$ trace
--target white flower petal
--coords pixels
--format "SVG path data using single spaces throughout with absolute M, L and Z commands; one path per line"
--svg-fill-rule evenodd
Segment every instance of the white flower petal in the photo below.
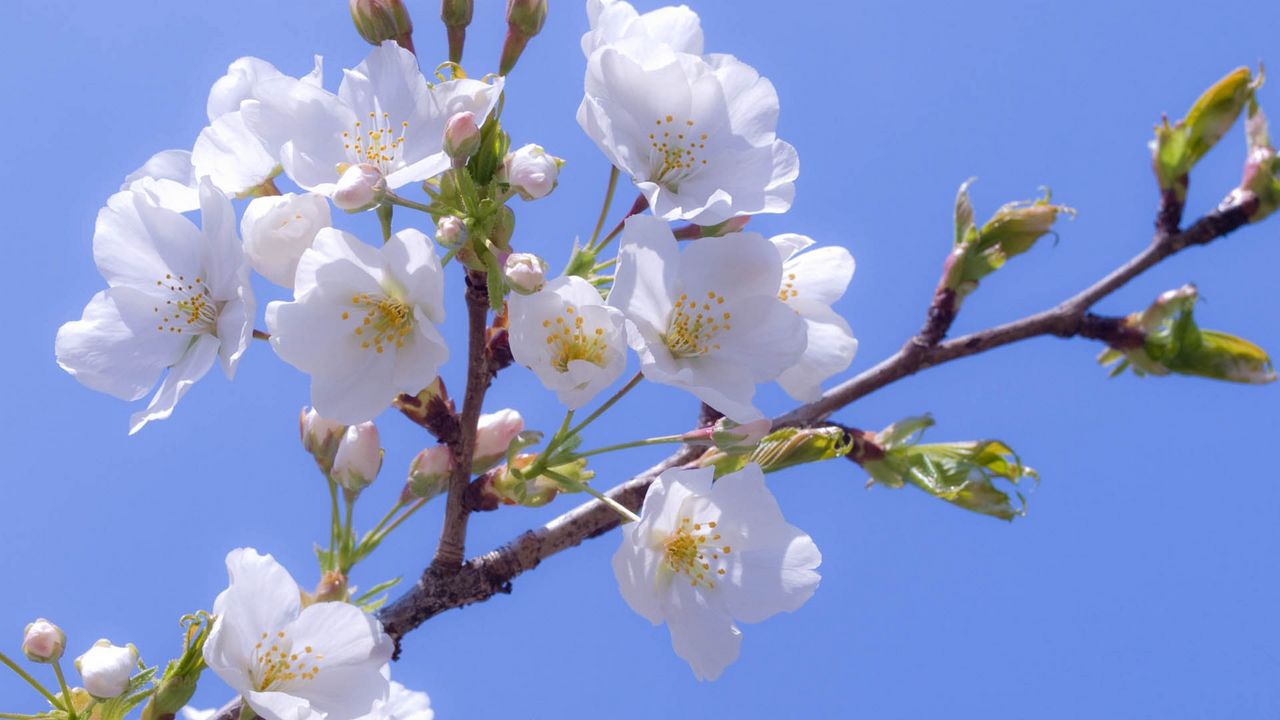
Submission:
M 156 205 L 150 197 L 141 193 L 123 191 L 110 197 L 106 206 L 98 214 L 93 242 L 95 263 L 109 286 L 127 285 L 148 291 L 164 282 L 168 275 L 197 277 L 201 268 L 200 250 L 203 245 L 199 231 L 192 222 L 179 213 Z
M 172 149 L 159 152 L 152 156 L 143 166 L 126 176 L 120 190 L 132 190 L 149 194 L 157 205 L 178 212 L 190 212 L 199 207 L 196 178 L 189 151 Z
M 812 402 L 822 395 L 822 382 L 848 368 L 856 354 L 858 344 L 847 322 L 830 308 L 820 305 L 816 305 L 806 309 L 802 315 L 805 323 L 807 339 L 805 351 L 796 364 L 781 373 L 778 378 L 779 385 L 793 398 L 802 402 Z
M 179 361 L 171 367 L 146 409 L 131 416 L 129 435 L 136 433 L 149 422 L 168 418 L 178 402 L 191 386 L 208 372 L 218 355 L 219 340 L 211 335 L 203 334 L 196 337 L 191 346 Z
M 81 320 L 69 322 L 60 327 L 54 344 L 58 364 L 85 386 L 124 400 L 139 400 L 154 386 L 164 369 L 177 362 L 188 347 L 190 338 L 167 332 L 158 331 L 153 310 L 156 302 L 154 298 L 132 287 L 117 287 L 98 293 L 86 304 Z
M 275 284 L 292 290 L 300 256 L 311 246 L 316 235 L 321 229 L 331 225 L 331 213 L 328 202 L 321 195 L 288 193 L 283 195 L 256 198 L 245 208 L 240 225 L 246 255 L 255 271 Z
M 667 621 L 674 652 L 688 663 L 698 680 L 716 680 L 727 666 L 736 660 L 740 652 L 741 634 L 728 613 L 722 608 L 713 607 L 704 596 L 685 583 L 676 581 L 672 586 L 674 591 L 668 596 Z

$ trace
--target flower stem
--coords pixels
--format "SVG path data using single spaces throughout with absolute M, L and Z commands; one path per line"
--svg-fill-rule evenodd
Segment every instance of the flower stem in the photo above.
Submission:
M 546 471 L 544 474 L 567 486 L 582 492 L 586 492 L 616 512 L 627 522 L 639 522 L 640 518 L 633 512 L 613 499 L 584 483 L 576 481 L 553 471 Z
M 619 175 L 619 169 L 615 166 L 611 166 L 609 179 L 605 196 L 599 217 L 588 243 L 588 247 L 594 244 L 597 240 L 602 230 L 608 214 L 616 187 Z
M 389 191 L 385 195 L 386 201 L 391 205 L 397 205 L 403 207 L 420 211 L 426 213 L 430 213 L 431 209 L 428 205 L 422 204 L 399 196 Z M 389 207 L 385 204 L 379 207 Z
M 628 212 L 610 232 L 609 234 L 593 247 L 589 245 L 588 248 L 592 253 L 598 253 L 616 237 L 621 233 L 625 226 L 626 219 L 643 211 L 648 207 L 648 202 L 646 197 L 641 193 L 636 199 Z
M 65 708 L 69 716 L 70 720 L 76 720 L 77 716 L 74 709 L 72 702 L 70 690 L 67 684 L 60 664 L 60 660 L 53 661 L 53 668 L 61 690 L 65 705 Z
M 380 223 L 384 244 L 390 239 L 392 232 L 392 220 L 394 208 L 392 204 L 384 203 L 377 207 L 376 212 Z
M 425 504 L 429 499 L 423 498 L 410 505 L 408 509 L 383 530 L 376 538 L 376 542 L 380 542 Z
M 337 540 L 339 532 L 339 511 L 337 483 L 328 477 L 328 483 L 331 501 L 331 519 L 330 536 L 329 557 L 331 566 L 323 569 L 328 570 L 334 569 L 332 564 L 336 557 L 335 553 L 337 545 Z
M 567 432 L 569 436 L 575 435 L 600 416 L 615 404 L 639 383 L 643 377 L 643 373 L 637 372 L 628 382 L 585 419 Z
M 398 501 L 371 530 L 366 534 L 366 540 L 376 537 L 386 524 L 392 520 L 392 519 L 401 508 L 405 507 L 405 503 Z
M 259 716 L 249 704 L 242 697 L 238 716 L 238 720 L 256 720 Z
M 56 708 L 63 709 L 62 704 L 41 684 L 34 678 L 0 651 L 0 662 L 7 666 L 16 674 L 32 686 Z
M 586 451 L 573 453 L 568 457 L 568 461 L 625 449 L 662 444 L 682 443 L 685 439 L 680 435 L 672 435 L 644 439 L 602 447 Z

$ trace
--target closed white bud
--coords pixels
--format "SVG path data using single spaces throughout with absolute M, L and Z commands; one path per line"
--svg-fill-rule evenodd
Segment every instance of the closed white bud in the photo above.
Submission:
M 241 228 L 245 252 L 254 270 L 271 282 L 292 290 L 297 266 L 302 254 L 311 246 L 317 231 L 331 225 L 330 208 L 324 197 L 317 194 L 290 194 L 254 198 L 244 211 Z
M 100 639 L 85 653 L 75 660 L 75 667 L 80 674 L 85 688 L 94 698 L 109 699 L 120 696 L 128 689 L 130 679 L 138 663 L 138 653 L 132 645 L 125 647 L 114 646 L 107 639 Z
M 481 473 L 491 468 L 504 459 L 509 446 L 516 436 L 524 430 L 524 421 L 520 414 L 512 409 L 505 409 L 494 413 L 482 415 L 479 419 L 477 427 L 476 442 L 472 466 L 473 473 Z
M 29 661 L 40 663 L 52 663 L 61 658 L 64 652 L 66 639 L 62 630 L 45 619 L 41 618 L 26 626 L 22 644 L 22 651 Z
M 462 164 L 479 149 L 481 134 L 477 124 L 475 114 L 469 111 L 464 111 L 455 114 L 449 118 L 444 131 L 443 148 L 446 154 L 458 165 Z
M 326 474 L 331 470 L 339 442 L 346 430 L 346 426 L 320 416 L 314 409 L 306 408 L 300 412 L 300 435 L 303 448 L 315 458 L 317 463 Z
M 528 144 L 507 155 L 499 179 L 509 184 L 525 200 L 535 200 L 547 196 L 557 185 L 560 166 L 564 163 L 561 159 L 547 154 L 541 146 L 534 144 Z
M 546 264 L 539 256 L 529 253 L 511 253 L 504 263 L 504 275 L 509 286 L 515 291 L 521 294 L 532 294 L 542 289 L 546 282 Z
M 380 204 L 386 194 L 386 182 L 381 171 L 375 166 L 366 163 L 362 163 L 342 169 L 340 178 L 335 187 L 332 197 L 335 206 L 349 212 L 368 210 Z
M 426 499 L 441 494 L 447 490 L 449 478 L 454 467 L 452 451 L 447 445 L 436 445 L 427 448 L 420 452 L 411 463 L 408 479 L 410 490 L 415 497 Z
M 436 231 L 436 240 L 442 246 L 450 249 L 459 247 L 465 243 L 468 235 L 464 221 L 459 217 L 450 215 L 443 217 L 437 222 Z
M 379 433 L 373 422 L 366 422 L 348 427 L 338 444 L 331 475 L 332 479 L 350 493 L 358 493 L 373 482 L 381 469 L 383 452 L 380 443 Z

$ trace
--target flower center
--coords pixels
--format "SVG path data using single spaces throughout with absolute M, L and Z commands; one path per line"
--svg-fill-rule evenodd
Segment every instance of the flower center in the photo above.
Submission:
M 385 296 L 373 296 L 367 293 L 352 295 L 351 302 L 355 312 L 343 310 L 340 318 L 345 321 L 355 319 L 357 324 L 353 332 L 364 349 L 373 349 L 377 353 L 382 354 L 388 345 L 393 345 L 395 349 L 401 349 L 414 327 L 413 311 L 410 306 L 397 298 Z
M 352 164 L 369 164 L 378 168 L 384 175 L 389 174 L 400 157 L 409 123 L 405 121 L 400 123 L 398 136 L 396 133 L 389 114 L 384 111 L 380 116 L 375 112 L 368 112 L 368 122 L 357 120 L 352 131 L 342 133 L 343 145 Z
M 298 680 L 307 681 L 314 680 L 321 670 L 318 663 L 324 656 L 315 652 L 308 644 L 299 653 L 284 631 L 277 631 L 274 637 L 265 632 L 261 634 L 253 652 L 249 669 L 255 690 L 262 692 L 278 689 L 283 685 Z
M 564 313 L 555 317 L 554 322 L 550 319 L 542 321 L 543 328 L 550 330 L 545 340 L 551 351 L 551 365 L 561 373 L 567 372 L 570 361 L 583 360 L 599 366 L 603 366 L 606 347 L 603 328 L 595 328 L 589 333 L 584 327 L 584 320 L 573 305 L 569 304 L 565 308 Z
M 715 589 L 715 578 L 726 574 L 726 568 L 712 565 L 723 565 L 722 558 L 733 551 L 729 545 L 717 546 L 712 544 L 721 540 L 721 535 L 715 532 L 717 522 L 694 523 L 690 517 L 681 518 L 680 524 L 663 542 L 665 563 L 673 572 L 685 574 L 690 580 L 690 586 L 701 586 L 711 589 Z
M 163 306 L 156 306 L 152 309 L 158 318 L 157 330 L 161 332 L 203 334 L 211 332 L 215 329 L 218 315 L 218 305 L 212 300 L 210 291 L 202 277 L 197 277 L 189 283 L 182 275 L 175 276 L 166 272 L 164 279 L 155 281 L 157 286 L 168 291 L 169 297 Z
M 721 348 L 719 343 L 712 342 L 720 332 L 731 330 L 731 312 L 722 312 L 719 308 L 725 301 L 725 297 L 713 291 L 708 291 L 706 300 L 700 304 L 695 300 L 690 300 L 687 294 L 682 293 L 676 301 L 667 332 L 662 338 L 674 356 L 683 358 L 700 356 Z
M 796 273 L 789 273 L 784 277 L 783 282 L 778 294 L 778 298 L 784 302 L 789 300 L 798 296 L 798 291 L 794 287 L 796 277 Z
M 701 157 L 708 135 L 707 133 L 695 133 L 693 129 L 695 124 L 694 120 L 685 120 L 683 125 L 676 123 L 672 114 L 655 120 L 656 129 L 648 135 L 651 142 L 651 163 L 654 169 L 654 180 L 673 187 L 707 165 L 707 160 Z

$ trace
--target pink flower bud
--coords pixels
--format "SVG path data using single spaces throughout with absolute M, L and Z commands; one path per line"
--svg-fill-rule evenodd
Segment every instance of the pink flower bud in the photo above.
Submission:
M 520 414 L 512 409 L 505 409 L 494 413 L 483 415 L 478 420 L 476 444 L 473 456 L 472 471 L 478 474 L 491 468 L 504 458 L 508 448 L 517 435 L 524 430 L 524 421 Z
M 424 449 L 413 459 L 409 471 L 409 486 L 412 493 L 417 498 L 428 499 L 441 494 L 447 490 L 449 478 L 454 467 L 452 452 L 447 445 L 436 445 Z
M 536 255 L 529 253 L 513 253 L 506 258 L 503 269 L 505 278 L 509 286 L 515 291 L 521 294 L 531 294 L 541 290 L 545 283 L 546 263 Z
M 454 114 L 448 121 L 444 132 L 443 147 L 446 154 L 454 161 L 455 165 L 461 165 L 478 150 L 480 142 L 480 130 L 477 124 L 475 114 L 469 111 L 465 111 Z
M 559 169 L 563 163 L 561 159 L 547 154 L 541 146 L 534 144 L 528 144 L 507 155 L 499 176 L 500 181 L 506 182 L 526 200 L 535 200 L 547 196 L 557 186 Z
M 412 22 L 402 0 L 350 0 L 349 4 L 353 21 L 360 36 L 372 45 L 379 45 L 386 40 L 395 40 L 408 50 L 413 51 L 411 39 L 413 28 Z
M 386 182 L 380 170 L 371 164 L 363 163 L 350 166 L 344 169 L 332 195 L 332 199 L 335 206 L 348 212 L 357 212 L 373 208 L 381 203 L 386 193 Z
M 61 658 L 65 649 L 65 635 L 60 628 L 41 617 L 26 627 L 22 644 L 22 650 L 24 654 L 30 661 L 38 663 L 52 663 Z
M 114 646 L 107 639 L 100 639 L 85 653 L 75 660 L 75 666 L 82 678 L 85 689 L 95 698 L 108 699 L 120 696 L 128 688 L 131 676 L 135 670 L 138 662 L 138 653 L 132 645 L 125 647 Z
M 443 247 L 452 249 L 463 245 L 467 239 L 467 230 L 464 221 L 459 217 L 450 215 L 441 218 L 436 227 L 436 241 Z
M 320 468 L 327 474 L 331 471 L 338 444 L 346 430 L 346 426 L 319 416 L 314 409 L 303 409 L 300 414 L 300 433 L 303 449 L 312 454 Z
M 331 478 L 350 493 L 358 493 L 373 482 L 381 468 L 383 453 L 380 444 L 379 432 L 373 422 L 367 422 L 348 427 L 339 442 L 333 464 Z

